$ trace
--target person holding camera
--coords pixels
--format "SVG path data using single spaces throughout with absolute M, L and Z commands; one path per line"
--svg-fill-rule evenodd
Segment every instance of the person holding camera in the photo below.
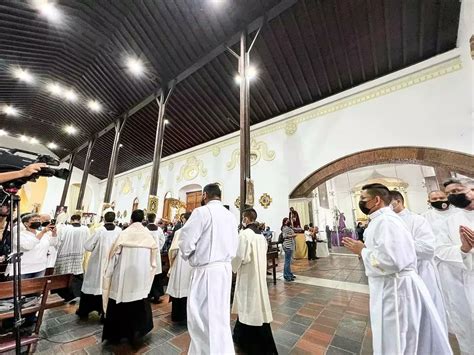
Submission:
M 40 216 L 37 214 L 26 214 L 21 220 L 23 227 L 20 233 L 20 249 L 23 253 L 21 260 L 21 278 L 24 279 L 39 277 L 44 276 L 47 265 L 48 250 L 51 244 L 55 244 L 56 233 L 55 229 L 48 226 L 45 227 L 39 231 L 41 224 Z M 6 275 L 13 277 L 13 264 L 9 263 L 6 270 Z M 16 229 L 14 229 L 12 239 L 12 250 L 16 250 Z
M 46 168 L 48 164 L 42 163 L 34 163 L 27 166 L 20 170 L 1 173 L 0 174 L 0 184 L 11 181 L 31 176 L 32 175 L 39 172 L 42 168 Z

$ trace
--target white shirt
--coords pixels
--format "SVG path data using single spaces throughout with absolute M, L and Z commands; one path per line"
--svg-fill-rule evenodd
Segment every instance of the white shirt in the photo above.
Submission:
M 311 232 L 309 231 L 305 231 L 304 233 L 305 237 L 305 241 L 307 242 L 311 242 L 313 241 Z
M 36 237 L 34 233 L 24 229 L 20 233 L 20 249 L 23 253 L 21 260 L 21 275 L 40 272 L 45 270 L 47 265 L 47 259 L 48 249 L 50 245 L 50 239 L 48 235 L 44 235 L 40 240 Z M 12 251 L 16 251 L 16 228 L 12 234 Z M 13 275 L 13 264 L 8 264 L 6 271 L 6 275 Z
M 234 215 L 223 206 L 221 201 L 214 200 L 209 202 L 206 206 L 200 207 L 193 211 L 190 218 L 181 230 L 181 235 L 179 245 L 180 253 L 185 260 L 189 260 L 190 265 L 194 267 L 203 266 L 211 263 L 220 262 L 230 262 L 235 255 L 238 245 L 238 227 Z
M 452 215 L 457 212 L 458 209 L 452 206 L 451 206 L 446 210 L 444 211 L 438 210 L 434 208 L 430 208 L 422 214 L 423 218 L 424 216 L 428 222 L 434 231 L 435 231 L 435 227 L 440 221 L 444 221 Z
M 160 252 L 165 243 L 165 239 L 166 239 L 162 230 L 160 227 L 157 227 L 157 230 L 150 230 L 147 228 L 150 232 L 157 243 L 158 244 L 157 259 L 157 265 L 155 274 L 157 275 L 162 273 L 162 269 L 161 252 Z

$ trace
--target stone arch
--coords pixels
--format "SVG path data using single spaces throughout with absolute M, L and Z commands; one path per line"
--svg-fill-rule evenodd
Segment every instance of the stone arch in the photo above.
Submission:
M 415 147 L 405 146 L 403 147 L 391 147 L 372 149 L 359 152 L 340 158 L 322 167 L 314 172 L 297 185 L 295 189 L 290 193 L 289 199 L 305 197 L 309 196 L 314 189 L 322 183 L 330 179 L 347 171 L 367 166 L 391 163 L 400 163 L 417 164 L 438 167 L 459 173 L 468 176 L 474 177 L 474 155 L 443 149 L 423 147 Z

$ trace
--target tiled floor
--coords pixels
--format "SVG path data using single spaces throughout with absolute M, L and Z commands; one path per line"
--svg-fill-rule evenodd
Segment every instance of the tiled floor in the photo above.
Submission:
M 360 272 L 361 266 L 357 258 L 344 256 L 333 256 L 310 263 L 306 260 L 295 260 L 293 270 L 298 277 L 296 282 L 288 283 L 280 279 L 275 286 L 270 279 L 268 285 L 274 320 L 271 325 L 276 343 L 280 354 L 326 354 L 330 355 L 371 354 L 371 334 L 369 323 L 368 293 L 342 289 L 337 285 L 346 284 L 364 289 L 368 288 L 360 279 L 355 283 L 347 282 L 350 275 Z M 92 317 L 87 321 L 80 321 L 75 314 L 76 306 L 69 305 L 47 312 L 41 335 L 49 340 L 41 340 L 38 349 L 38 354 L 128 354 L 132 353 L 165 354 L 181 354 L 187 352 L 190 340 L 186 327 L 172 324 L 170 317 L 171 305 L 166 301 L 153 307 L 155 329 L 145 339 L 145 343 L 138 351 L 134 351 L 127 343 L 116 346 L 101 345 L 101 327 L 98 317 Z M 321 279 L 329 284 L 323 287 L 313 285 Z M 236 317 L 232 316 L 232 328 Z

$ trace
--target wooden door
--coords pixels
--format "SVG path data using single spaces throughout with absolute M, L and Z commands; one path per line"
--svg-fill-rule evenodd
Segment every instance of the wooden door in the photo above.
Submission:
M 186 193 L 186 210 L 187 212 L 191 212 L 196 208 L 201 206 L 202 191 L 196 191 L 194 192 L 190 192 Z

